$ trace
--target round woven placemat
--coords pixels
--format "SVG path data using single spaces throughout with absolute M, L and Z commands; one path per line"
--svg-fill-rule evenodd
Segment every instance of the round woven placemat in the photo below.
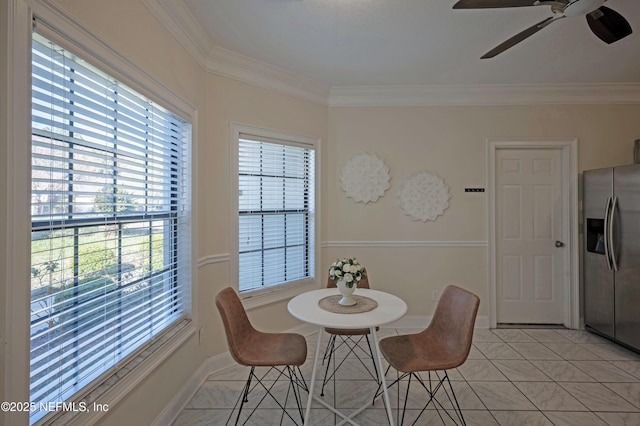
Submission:
M 318 303 L 321 308 L 332 313 L 342 313 L 346 314 L 355 313 L 361 313 L 370 311 L 377 307 L 377 302 L 370 298 L 364 296 L 352 295 L 352 298 L 356 299 L 356 304 L 349 306 L 344 306 L 337 303 L 342 297 L 342 295 L 333 295 L 322 298 Z

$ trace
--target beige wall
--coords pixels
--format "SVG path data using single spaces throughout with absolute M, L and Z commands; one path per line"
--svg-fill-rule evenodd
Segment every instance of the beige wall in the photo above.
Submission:
M 395 293 L 408 301 L 410 315 L 430 315 L 435 305 L 431 300 L 433 290 L 441 291 L 447 284 L 456 283 L 475 291 L 484 299 L 488 293 L 486 255 L 485 247 L 403 247 L 403 242 L 474 242 L 487 240 L 486 193 L 464 193 L 464 187 L 486 186 L 486 138 L 503 138 L 578 139 L 579 170 L 632 163 L 632 143 L 640 134 L 640 105 L 620 106 L 603 105 L 589 106 L 560 105 L 554 106 L 387 107 L 355 107 L 331 108 L 329 115 L 329 134 L 324 171 L 325 240 L 331 242 L 353 242 L 352 248 L 330 243 L 325 253 L 329 260 L 339 256 L 357 256 L 369 270 L 372 286 Z M 412 221 L 398 206 L 396 195 L 399 182 L 419 171 L 428 171 L 440 175 L 450 188 L 449 208 L 434 222 Z M 376 153 L 390 167 L 391 187 L 376 203 L 354 203 L 340 188 L 338 177 L 346 159 L 360 152 Z M 367 246 L 366 241 L 385 242 L 400 242 L 399 247 Z M 488 315 L 487 304 L 482 302 L 479 315 Z
M 327 107 L 299 100 L 230 79 L 210 74 L 207 80 L 207 108 L 206 141 L 201 144 L 201 184 L 198 197 L 202 202 L 200 208 L 202 220 L 198 232 L 207 237 L 199 240 L 199 256 L 228 253 L 230 233 L 229 228 L 229 173 L 230 123 L 233 122 L 296 133 L 321 138 L 321 147 L 327 139 Z M 199 269 L 201 294 L 199 306 L 206 342 L 207 353 L 216 354 L 227 351 L 227 347 L 218 313 L 213 306 L 213 299 L 218 291 L 229 285 L 229 266 L 226 262 L 205 266 Z M 248 311 L 250 319 L 264 331 L 281 331 L 300 324 L 288 314 L 285 301 Z

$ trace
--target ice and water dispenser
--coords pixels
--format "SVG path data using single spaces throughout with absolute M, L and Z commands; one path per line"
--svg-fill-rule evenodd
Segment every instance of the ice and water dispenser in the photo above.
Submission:
M 588 252 L 600 254 L 605 254 L 604 242 L 605 234 L 604 219 L 599 219 L 587 218 L 586 235 L 586 248 Z

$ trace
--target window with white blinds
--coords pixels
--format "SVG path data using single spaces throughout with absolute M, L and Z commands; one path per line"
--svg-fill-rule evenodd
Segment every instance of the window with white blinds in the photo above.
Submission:
M 32 176 L 31 209 L 32 220 L 31 271 L 30 400 L 37 405 L 31 416 L 32 423 L 48 413 L 39 405 L 64 401 L 105 372 L 113 372 L 120 361 L 149 342 L 185 314 L 184 295 L 189 285 L 189 242 L 190 200 L 189 153 L 191 125 L 187 122 L 39 35 L 33 33 L 32 54 Z
M 315 147 L 299 143 L 244 134 L 240 134 L 238 145 L 238 273 L 240 293 L 312 278 L 314 274 L 315 170 Z

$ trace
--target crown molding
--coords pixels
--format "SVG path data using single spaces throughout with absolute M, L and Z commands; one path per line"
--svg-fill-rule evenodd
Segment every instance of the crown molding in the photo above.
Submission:
M 278 67 L 234 52 L 216 45 L 202 27 L 183 1 L 167 0 L 142 0 L 145 5 L 160 22 L 177 40 L 208 72 L 250 84 L 297 98 L 321 104 L 327 106 L 330 87 L 319 82 Z
M 213 41 L 201 26 L 197 20 L 186 6 L 183 1 L 167 0 L 142 0 L 143 3 L 159 21 L 176 39 L 196 60 L 199 64 L 205 67 L 207 58 L 214 45 Z
M 278 92 L 297 98 L 320 104 L 327 105 L 330 91 L 330 87 L 317 81 L 264 62 L 245 56 L 219 46 L 214 46 L 209 55 L 206 62 L 207 71 L 216 74 Z
M 478 105 L 537 105 L 560 104 L 640 104 L 640 83 L 612 83 L 610 84 L 559 84 L 505 85 L 424 85 L 402 86 L 350 86 L 332 87 L 329 98 L 329 106 L 453 106 Z

